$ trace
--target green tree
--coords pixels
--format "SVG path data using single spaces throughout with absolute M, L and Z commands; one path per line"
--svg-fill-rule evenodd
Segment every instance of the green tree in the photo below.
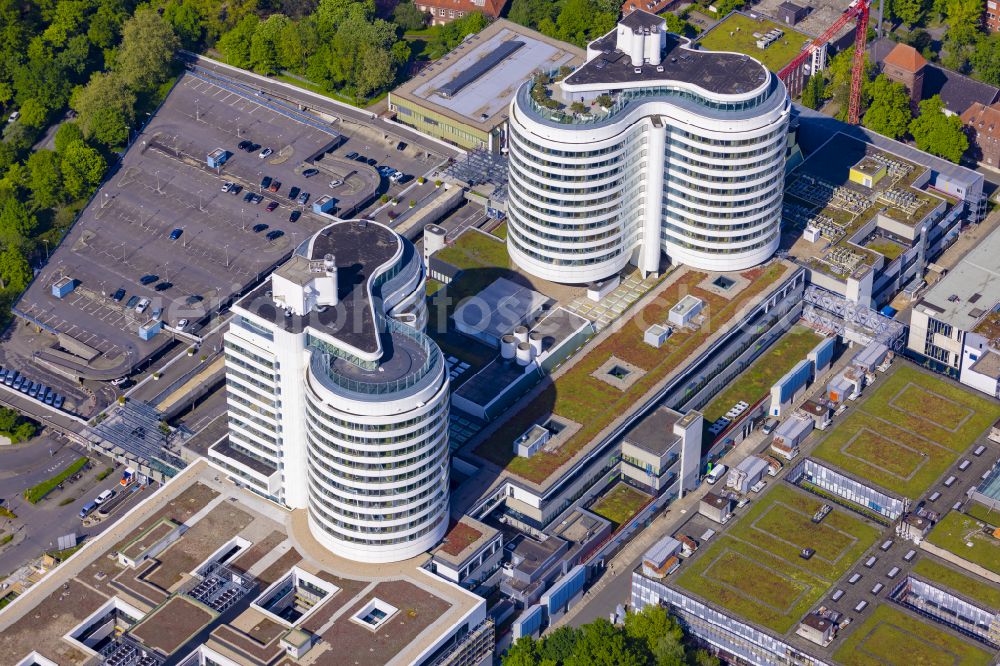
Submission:
M 692 36 L 694 30 L 691 24 L 686 20 L 669 11 L 661 16 L 665 19 L 667 30 L 673 33 L 688 36 Z
M 509 19 L 524 26 L 541 30 L 543 20 L 554 26 L 555 19 L 559 12 L 559 3 L 548 0 L 513 0 L 508 16 Z
M 968 148 L 968 139 L 963 130 L 963 124 L 958 116 L 944 114 L 944 105 L 939 95 L 934 96 L 919 103 L 920 114 L 910 123 L 910 131 L 918 148 L 957 163 Z
M 674 618 L 672 618 L 664 607 L 651 605 L 638 612 L 628 612 L 624 622 L 625 635 L 634 641 L 641 642 L 653 657 L 656 666 L 678 666 L 684 664 L 685 656 L 683 644 L 683 630 Z
M 115 45 L 119 38 L 122 26 L 128 16 L 126 9 L 122 0 L 104 0 L 100 4 L 96 12 L 91 18 L 87 32 L 87 36 L 90 42 L 100 49 L 108 49 Z
M 397 5 L 393 11 L 392 19 L 404 32 L 421 30 L 430 22 L 431 18 L 430 14 L 417 8 L 415 4 L 410 0 L 405 0 Z
M 231 65 L 242 68 L 246 68 L 252 66 L 251 51 L 251 42 L 260 20 L 255 15 L 248 15 L 240 20 L 233 28 L 221 36 L 216 46 L 223 56 L 224 60 Z
M 282 64 L 278 45 L 282 38 L 282 33 L 290 22 L 283 14 L 273 14 L 264 21 L 259 23 L 251 38 L 250 47 L 250 59 L 254 70 L 262 74 L 271 75 L 276 74 Z
M 802 105 L 812 109 L 817 109 L 823 99 L 824 81 L 822 74 L 817 74 L 809 77 L 803 89 L 801 100 Z
M 0 254 L 0 289 L 14 293 L 18 293 L 24 290 L 32 279 L 32 270 L 19 246 L 9 243 Z
M 565 666 L 647 666 L 648 654 L 638 647 L 632 645 L 625 635 L 605 618 L 600 619 L 581 627 L 579 639 L 571 656 L 564 661 Z
M 581 630 L 566 626 L 557 629 L 548 635 L 538 650 L 538 654 L 541 659 L 547 659 L 557 663 L 564 663 L 573 653 L 581 637 Z
M 434 59 L 441 57 L 459 45 L 466 36 L 476 33 L 485 28 L 488 23 L 484 15 L 478 12 L 474 12 L 443 25 L 435 26 L 432 34 L 427 43 L 426 52 L 429 58 Z
M 864 93 L 869 101 L 869 106 L 863 118 L 864 126 L 890 138 L 897 139 L 905 135 L 912 119 L 910 104 L 910 98 L 903 84 L 892 81 L 882 73 L 865 88 Z
M 170 24 L 178 38 L 181 46 L 189 49 L 196 48 L 204 40 L 206 19 L 202 13 L 202 7 L 191 0 L 168 0 L 163 9 L 163 18 Z
M 982 36 L 978 38 L 969 57 L 975 75 L 985 82 L 995 86 L 1000 86 L 1000 33 L 994 33 L 988 36 Z
M 922 24 L 925 18 L 928 8 L 928 4 L 927 0 L 890 0 L 891 14 L 911 27 Z
M 7 196 L 0 207 L 0 245 L 20 246 L 32 236 L 37 227 L 37 219 L 24 204 L 12 196 Z
M 28 98 L 21 104 L 19 122 L 27 127 L 38 129 L 44 127 L 47 123 L 50 110 L 38 98 Z
M 129 129 L 135 121 L 134 112 L 136 101 L 136 95 L 119 72 L 98 72 L 93 75 L 87 85 L 77 89 L 71 99 L 71 105 L 79 114 L 79 124 L 84 136 L 110 147 L 122 146 L 128 141 Z
M 59 153 L 63 153 L 67 145 L 79 139 L 83 139 L 83 133 L 78 123 L 67 121 L 60 124 L 56 131 L 54 138 L 55 151 Z
M 946 0 L 945 11 L 948 27 L 947 35 L 949 40 L 961 45 L 970 44 L 975 40 L 983 11 L 983 3 L 979 0 Z
M 27 161 L 27 167 L 30 174 L 28 186 L 32 193 L 33 203 L 39 208 L 52 208 L 62 200 L 62 176 L 59 156 L 56 152 L 48 150 L 38 150 L 30 155 Z
M 122 40 L 115 64 L 125 83 L 135 90 L 150 90 L 166 80 L 170 74 L 173 57 L 179 45 L 177 37 L 169 23 L 152 7 L 147 5 L 137 9 L 133 17 L 124 23 L 122 30 Z
M 536 666 L 541 659 L 539 652 L 539 644 L 530 636 L 523 636 L 516 641 L 507 651 L 504 655 L 502 661 L 503 666 Z
M 105 160 L 98 151 L 86 145 L 81 139 L 68 145 L 63 153 L 62 169 L 64 180 L 64 186 L 68 194 L 74 198 L 79 198 L 88 194 L 100 183 L 106 168 Z

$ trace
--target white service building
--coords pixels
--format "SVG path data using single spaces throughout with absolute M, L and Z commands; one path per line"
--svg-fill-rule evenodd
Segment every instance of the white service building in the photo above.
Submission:
M 605 279 L 632 262 L 646 274 L 659 272 L 662 251 L 673 261 L 706 270 L 727 271 L 748 268 L 767 260 L 778 246 L 784 179 L 786 137 L 791 107 L 785 85 L 754 58 L 741 54 L 695 50 L 685 38 L 667 32 L 664 19 L 639 9 L 623 18 L 615 29 L 588 46 L 586 63 L 568 76 L 545 87 L 534 79 L 521 86 L 511 104 L 509 118 L 509 252 L 516 265 L 538 277 L 564 283 L 585 283 Z M 564 106 L 553 110 L 551 99 Z
M 334 223 L 302 243 L 269 280 L 236 303 L 225 344 L 229 437 L 209 450 L 210 459 L 247 487 L 293 509 L 307 508 L 311 532 L 320 543 L 340 557 L 372 563 L 404 560 L 431 549 L 448 528 L 449 451 L 448 446 L 449 382 L 445 359 L 436 344 L 423 333 L 426 323 L 424 264 L 411 243 L 382 225 L 363 220 Z

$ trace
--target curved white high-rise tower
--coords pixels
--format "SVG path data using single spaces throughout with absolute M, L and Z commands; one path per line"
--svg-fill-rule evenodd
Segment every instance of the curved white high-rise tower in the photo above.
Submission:
M 556 282 L 581 283 L 607 278 L 631 262 L 647 273 L 658 272 L 661 249 L 675 262 L 716 271 L 738 270 L 764 262 L 778 247 L 790 102 L 784 84 L 757 61 L 746 55 L 691 50 L 684 38 L 666 32 L 664 19 L 640 10 L 625 16 L 615 30 L 588 45 L 588 62 L 560 82 L 531 81 L 521 86 L 512 102 L 509 121 L 508 247 L 513 260 L 527 272 Z
M 372 222 L 354 221 L 333 224 L 303 243 L 288 262 L 277 269 L 270 280 L 234 306 L 234 324 L 226 335 L 230 431 L 228 442 L 209 451 L 212 458 L 257 491 L 293 508 L 307 508 L 312 535 L 335 554 L 363 562 L 386 562 L 407 559 L 434 547 L 447 529 L 449 473 L 448 425 L 449 385 L 445 361 L 437 345 L 422 332 L 426 323 L 423 264 L 411 243 L 384 226 Z

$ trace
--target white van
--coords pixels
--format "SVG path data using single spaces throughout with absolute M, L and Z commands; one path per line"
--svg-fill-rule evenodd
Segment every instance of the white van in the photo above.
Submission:
M 710 484 L 714 484 L 723 477 L 727 470 L 727 466 L 720 464 L 716 464 L 712 469 L 705 477 L 705 481 Z
M 115 491 L 109 489 L 102 492 L 95 498 L 94 502 L 98 505 L 102 504 L 111 499 L 115 495 Z

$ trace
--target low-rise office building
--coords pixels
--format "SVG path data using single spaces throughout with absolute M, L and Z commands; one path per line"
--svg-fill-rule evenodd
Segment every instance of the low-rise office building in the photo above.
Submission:
M 700 461 L 702 438 L 702 428 L 697 421 L 702 418 L 696 411 L 684 416 L 666 407 L 659 407 L 625 435 L 622 444 L 622 478 L 657 495 L 666 491 L 679 495 L 682 487 L 691 487 L 696 479 Z
M 426 134 L 466 149 L 482 149 L 498 153 L 506 144 L 506 126 L 510 101 L 521 85 L 537 70 L 557 70 L 562 67 L 573 67 L 583 62 L 584 52 L 576 47 L 503 19 L 497 19 L 479 33 L 470 36 L 450 53 L 429 65 L 389 94 L 388 105 L 397 120 Z M 429 0 L 436 4 L 443 0 Z
M 1000 269 L 1000 233 L 994 231 L 977 245 L 957 266 L 923 295 L 911 310 L 907 352 L 937 370 L 958 378 L 963 383 L 994 397 L 1000 395 L 1000 315 L 997 311 L 1000 304 L 1000 281 L 995 277 Z

